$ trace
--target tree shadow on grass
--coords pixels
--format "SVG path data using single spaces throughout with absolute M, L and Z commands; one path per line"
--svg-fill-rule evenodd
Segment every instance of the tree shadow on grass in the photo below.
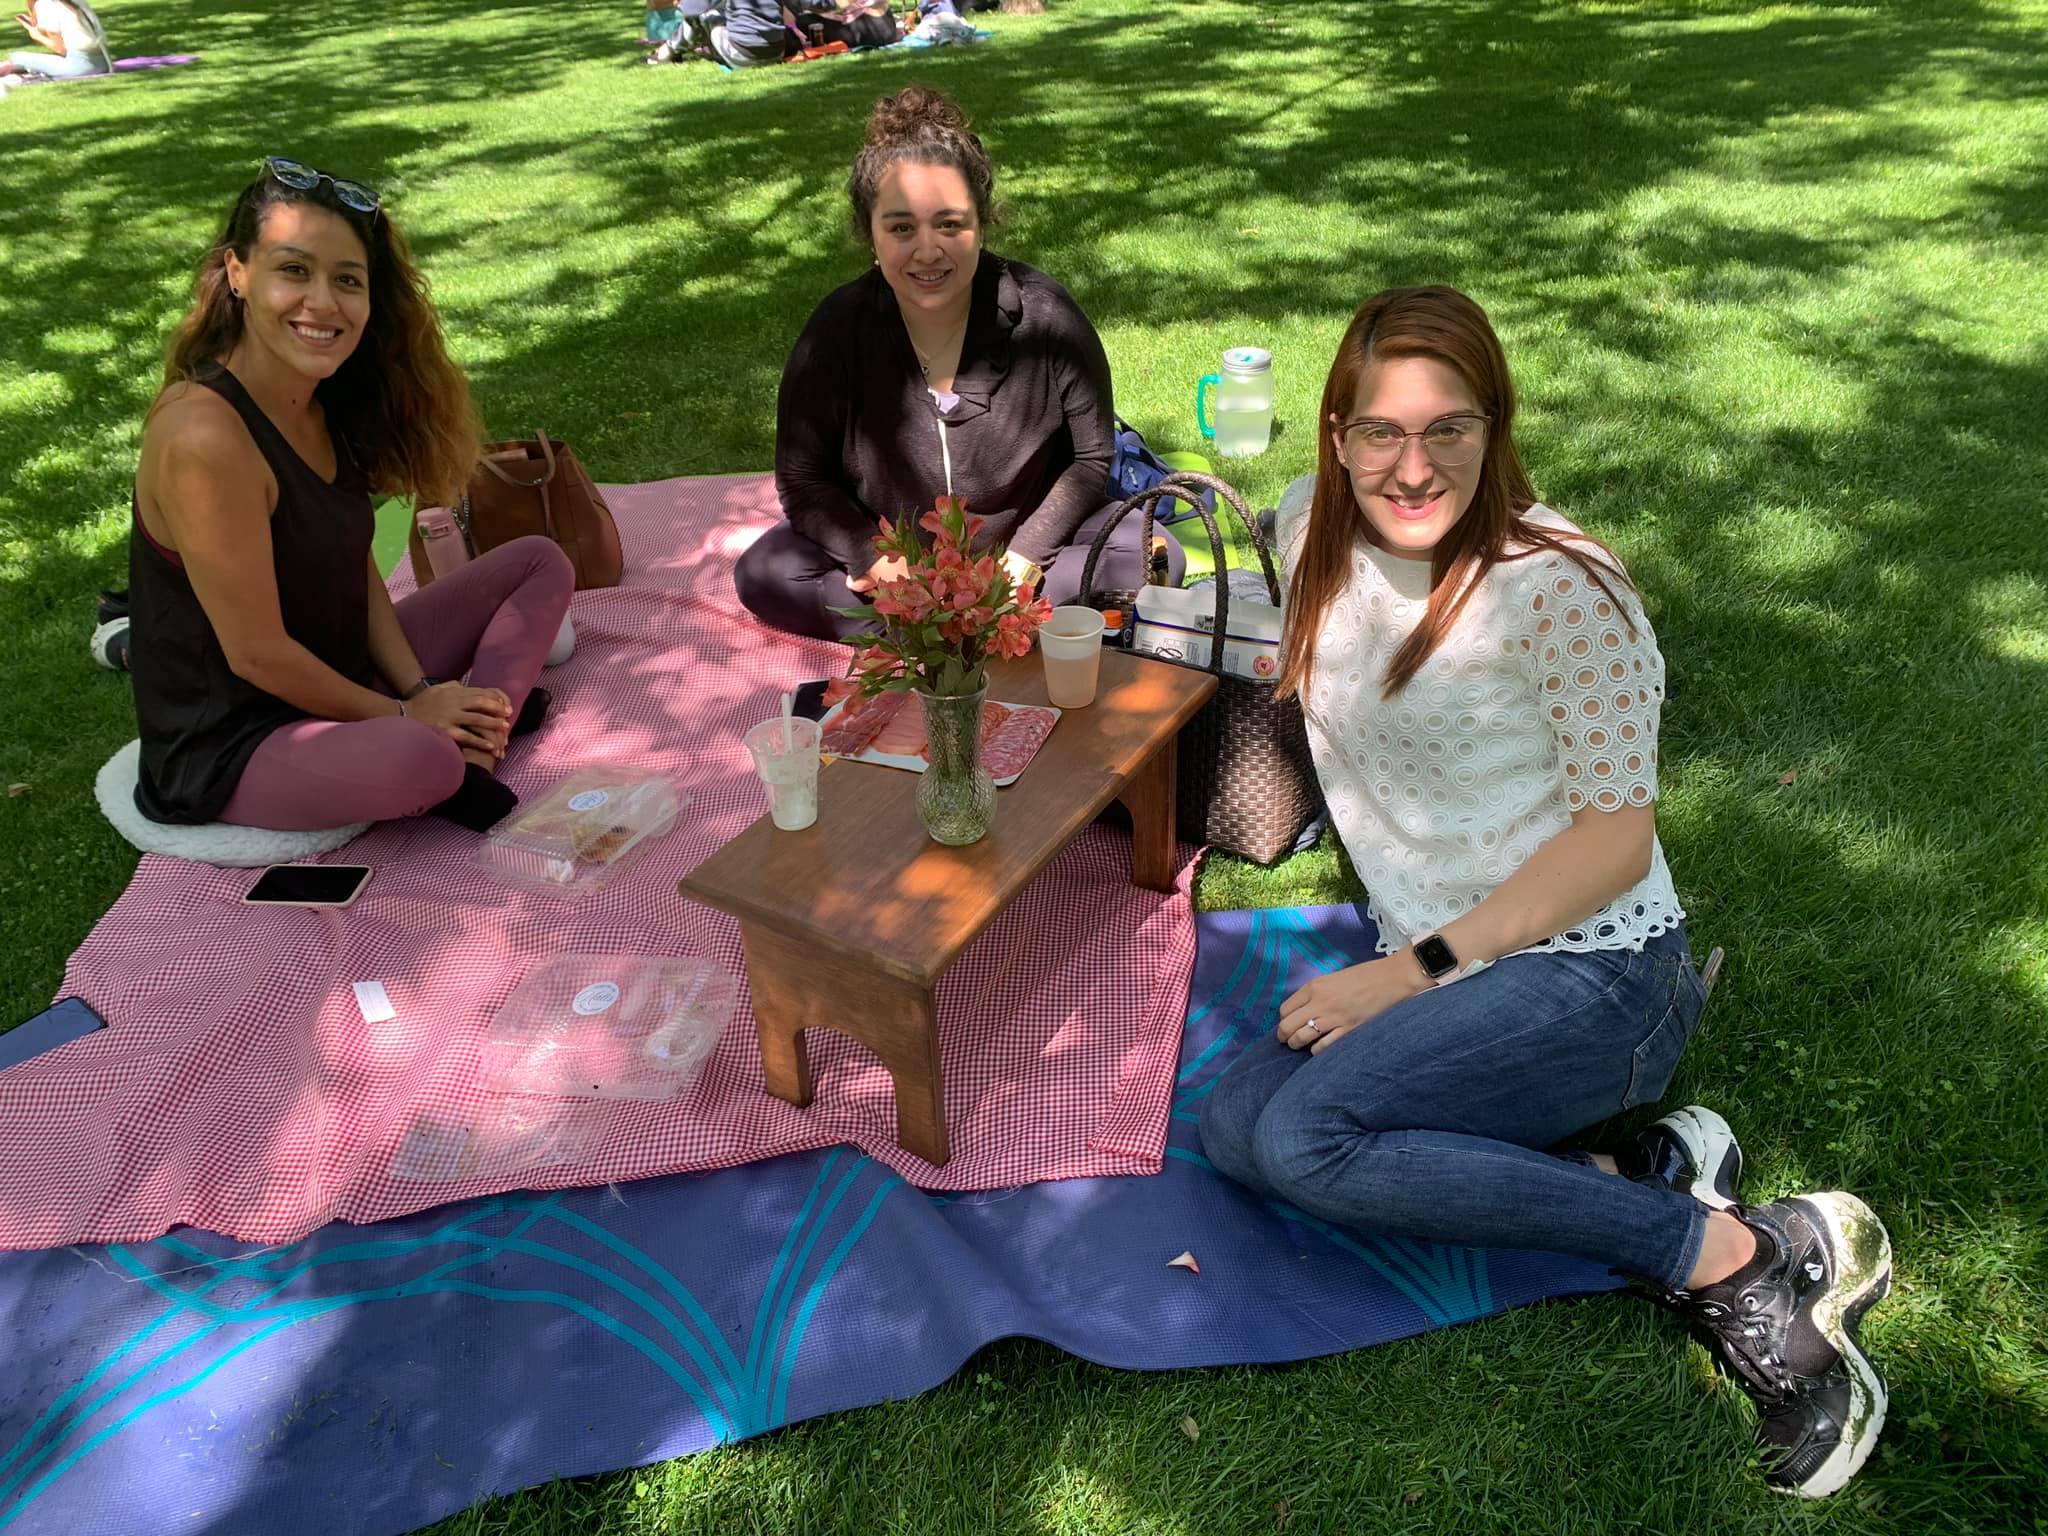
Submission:
M 1803 329 L 1801 300 L 1850 281 L 1923 223 L 1790 227 L 1770 198 L 1884 163 L 1905 173 L 1946 171 L 1947 142 L 1922 127 L 1872 126 L 1858 114 L 1961 71 L 1977 101 L 2014 104 L 2043 95 L 2036 34 L 1985 5 L 1926 11 L 1812 4 L 1756 22 L 1744 4 L 1586 11 L 1468 3 L 1301 17 L 1222 1 L 1150 18 L 1063 16 L 1044 44 L 860 60 L 677 86 L 690 98 L 651 108 L 635 143 L 553 122 L 518 144 L 468 147 L 463 127 L 368 119 L 380 84 L 274 68 L 192 78 L 164 100 L 179 143 L 150 142 L 123 120 L 77 194 L 101 225 L 83 250 L 40 241 L 34 212 L 0 208 L 0 238 L 25 251 L 34 286 L 0 296 L 10 367 L 52 379 L 47 392 L 0 400 L 0 445 L 32 444 L 56 408 L 101 447 L 128 445 L 162 324 L 195 249 L 166 252 L 225 210 L 231 160 L 263 150 L 284 91 L 319 162 L 412 179 L 430 271 L 501 248 L 522 261 L 492 292 L 448 298 L 451 331 L 489 344 L 472 371 L 494 428 L 557 430 L 607 479 L 764 466 L 782 357 L 814 301 L 865 263 L 840 234 L 844 165 L 872 97 L 909 78 L 940 81 L 977 111 L 1016 211 L 993 245 L 1058 276 L 1102 325 L 1142 335 L 1214 322 L 1313 322 L 1331 338 L 1361 296 L 1392 281 L 1454 280 L 1484 298 L 1523 367 L 1530 460 L 1546 497 L 1621 546 L 1647 595 L 1671 671 L 1663 829 L 1698 947 L 1727 943 L 1734 959 L 1675 1092 L 1739 1105 L 1755 1162 L 1778 1185 L 1843 1183 L 1874 1200 L 1930 1294 L 1894 1302 L 1872 1327 L 1899 1393 L 1886 1456 L 1865 1478 L 1904 1509 L 1926 1500 L 1994 1525 L 2045 1432 L 2021 1364 L 2045 1236 L 2036 1063 L 2044 998 L 2020 958 L 2040 922 L 2044 815 L 2030 784 L 2048 714 L 2042 663 L 2006 633 L 2048 579 L 2031 493 L 2048 467 L 2048 355 L 2020 347 L 1986 358 L 1925 293 L 1882 296 L 1854 331 Z M 121 454 L 47 460 L 19 450 L 0 514 L 30 549 L 0 594 L 89 594 L 108 557 L 63 535 L 85 509 L 126 500 Z M 1738 305 L 1758 346 L 1840 384 L 1851 401 L 1833 428 L 1760 426 L 1691 392 L 1699 342 L 1689 314 Z M 393 101 L 474 101 L 529 88 L 541 9 L 508 6 L 506 35 L 474 57 L 408 41 L 390 52 Z M 1968 178 L 1932 230 L 2012 238 L 2048 230 L 2048 182 L 2026 170 Z M 103 350 L 50 298 L 93 270 L 119 277 Z M 435 210 L 436 186 L 485 173 L 513 185 L 504 216 Z M 1755 180 L 1753 217 L 1698 204 L 1681 182 L 1702 169 Z M 552 171 L 606 188 L 604 202 L 543 207 L 518 183 Z M 626 266 L 591 246 L 604 231 L 674 230 Z M 1304 231 L 1286 242 L 1234 242 L 1224 209 Z M 1028 1475 L 994 1499 L 1017 1529 L 1038 1522 Z M 1014 1467 L 1063 1454 L 1044 1430 L 1004 1450 Z M 1155 1519 L 1184 1518 L 1186 1500 L 1166 1489 L 1137 1498 Z M 1298 86 L 1289 65 L 1339 47 L 1344 61 Z M 69 163 L 4 133 L 31 172 Z M 1672 375 L 1668 395 L 1642 397 L 1644 366 Z

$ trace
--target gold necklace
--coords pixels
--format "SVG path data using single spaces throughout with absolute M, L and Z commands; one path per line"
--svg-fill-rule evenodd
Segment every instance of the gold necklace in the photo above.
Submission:
M 919 361 L 921 373 L 928 378 L 934 359 L 947 347 L 964 341 L 965 320 L 963 319 L 955 335 L 950 335 L 943 344 L 930 355 L 918 347 L 914 337 L 910 339 L 913 350 Z M 910 334 L 906 326 L 906 335 Z

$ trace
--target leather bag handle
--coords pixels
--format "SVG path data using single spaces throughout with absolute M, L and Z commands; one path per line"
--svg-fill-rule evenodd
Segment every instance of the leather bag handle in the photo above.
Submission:
M 550 539 L 556 538 L 553 520 L 549 487 L 557 473 L 558 465 L 548 434 L 542 428 L 537 435 L 545 470 L 537 480 L 522 479 L 506 471 L 493 455 L 486 454 L 481 460 L 482 466 L 502 482 L 516 488 L 538 490 L 541 500 L 544 530 Z

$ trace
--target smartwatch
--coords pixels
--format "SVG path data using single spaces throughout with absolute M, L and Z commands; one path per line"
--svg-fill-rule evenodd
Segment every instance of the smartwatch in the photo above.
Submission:
M 399 698 L 403 701 L 411 700 L 430 688 L 438 685 L 441 680 L 423 673 L 419 680 L 411 688 L 400 694 Z
M 1439 933 L 1429 933 L 1414 941 L 1410 948 L 1433 985 L 1442 985 L 1459 977 L 1463 968 L 1460 960 L 1444 938 Z

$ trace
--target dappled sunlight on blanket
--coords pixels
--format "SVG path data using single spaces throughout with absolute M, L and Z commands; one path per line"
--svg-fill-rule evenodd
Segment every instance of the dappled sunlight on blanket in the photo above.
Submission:
M 1166 895 L 1130 885 L 1128 834 L 1098 825 L 1072 842 L 943 976 L 937 994 L 952 1161 L 936 1170 L 897 1147 L 893 1083 L 871 1054 L 828 1029 L 812 1035 L 818 1099 L 801 1110 L 764 1094 L 736 920 L 680 897 L 678 880 L 766 810 L 739 738 L 801 681 L 844 672 L 846 648 L 768 631 L 739 606 L 729 578 L 733 556 L 779 515 L 769 476 L 723 477 L 608 489 L 628 566 L 622 586 L 575 596 L 576 653 L 542 678 L 556 701 L 542 730 L 513 746 L 502 776 L 528 803 L 584 766 L 669 777 L 690 799 L 671 834 L 643 845 L 606 886 L 572 901 L 499 882 L 475 861 L 476 838 L 435 819 L 379 825 L 330 858 L 375 867 L 364 897 L 346 911 L 252 910 L 240 900 L 251 876 L 152 857 L 73 958 L 65 980 L 110 1026 L 0 1075 L 0 1247 L 148 1239 L 181 1222 L 260 1241 L 291 1240 L 329 1220 L 372 1221 L 499 1189 L 590 1184 L 719 1167 L 850 1141 L 915 1181 L 953 1190 L 1158 1169 L 1193 942 L 1187 879 Z M 480 1044 L 490 1017 L 531 965 L 559 953 L 686 955 L 714 960 L 742 981 L 742 1006 L 692 1091 L 672 1101 L 564 1100 L 515 1105 L 478 1084 Z M 397 1018 L 367 1022 L 350 984 L 382 982 Z M 412 588 L 404 562 L 390 583 L 399 596 Z

